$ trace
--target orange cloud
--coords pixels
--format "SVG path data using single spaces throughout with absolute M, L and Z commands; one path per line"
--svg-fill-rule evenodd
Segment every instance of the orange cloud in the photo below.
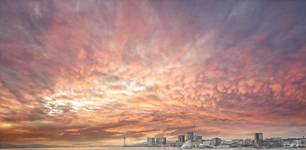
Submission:
M 306 109 L 305 92 L 306 84 L 305 51 L 304 36 L 299 33 L 304 33 L 305 20 L 297 15 L 303 8 L 299 6 L 292 6 L 293 10 L 288 8 L 288 16 L 279 15 L 280 11 L 273 2 L 265 7 L 260 7 L 261 2 L 236 2 L 250 8 L 246 13 L 237 3 L 229 4 L 210 3 L 199 1 L 188 2 L 160 1 L 116 1 L 34 2 L 3 2 L 3 9 L 0 13 L 0 29 L 2 42 L 0 42 L 0 143 L 37 143 L 74 144 L 78 143 L 89 144 L 121 144 L 123 135 L 127 135 L 130 143 L 137 143 L 145 140 L 147 136 L 164 135 L 174 139 L 176 135 L 192 130 L 206 137 L 222 136 L 227 139 L 241 136 L 248 137 L 254 132 L 263 131 L 269 136 L 298 136 L 304 133 Z M 286 28 L 280 25 L 289 17 L 296 21 L 286 23 Z M 269 24 L 271 18 L 276 21 Z M 284 8 L 289 5 L 281 4 Z

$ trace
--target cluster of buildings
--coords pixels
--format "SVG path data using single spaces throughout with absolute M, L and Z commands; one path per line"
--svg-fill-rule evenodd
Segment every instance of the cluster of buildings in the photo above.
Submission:
M 225 148 L 230 147 L 262 147 L 269 148 L 286 147 L 306 147 L 306 139 L 305 137 L 301 138 L 281 138 L 277 137 L 273 138 L 268 138 L 264 139 L 263 133 L 255 133 L 253 139 L 235 139 L 230 141 L 222 140 L 221 138 L 203 139 L 203 137 L 193 132 L 188 132 L 185 134 L 178 135 L 178 136 L 176 141 L 167 141 L 167 137 L 148 137 L 147 140 L 147 146 L 171 146 L 187 148 L 189 147 L 208 148 L 220 147 Z
M 167 142 L 166 137 L 148 137 L 147 140 L 147 145 L 150 146 L 166 146 Z
M 201 143 L 203 140 L 201 135 L 197 135 L 193 132 L 189 132 L 185 135 L 183 134 L 178 136 L 178 141 L 175 143 L 178 145 L 182 145 L 187 141 L 189 140 L 195 143 Z

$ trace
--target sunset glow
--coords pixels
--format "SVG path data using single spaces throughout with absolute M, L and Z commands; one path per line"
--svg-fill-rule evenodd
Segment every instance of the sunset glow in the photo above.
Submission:
M 144 142 L 148 136 L 164 135 L 175 140 L 178 134 L 194 131 L 201 134 L 204 138 L 219 137 L 230 139 L 241 137 L 253 137 L 254 132 L 264 132 L 265 136 L 290 137 L 306 135 L 306 1 L 247 1 L 226 0 L 222 1 L 198 0 L 153 0 L 149 1 L 117 0 L 78 0 L 56 1 L 49 0 L 35 1 L 1 0 L 0 5 L 0 143 L 84 144 L 122 144 L 123 136 L 127 137 L 127 143 Z

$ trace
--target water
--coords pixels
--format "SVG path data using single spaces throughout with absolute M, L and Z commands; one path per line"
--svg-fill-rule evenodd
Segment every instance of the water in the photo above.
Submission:
M 70 148 L 64 147 L 66 148 L 14 148 L 0 149 L 1 150 L 39 150 L 182 150 L 181 148 L 171 147 L 82 147 L 78 148 L 76 147 Z M 306 150 L 306 148 L 287 148 L 289 149 L 283 148 L 271 148 L 269 149 L 259 149 L 262 150 L 300 150 Z M 228 148 L 224 149 L 218 148 L 217 150 L 257 150 L 254 148 Z M 206 148 L 202 150 L 215 150 L 217 149 L 208 149 Z M 193 150 L 200 150 L 202 149 L 190 149 Z

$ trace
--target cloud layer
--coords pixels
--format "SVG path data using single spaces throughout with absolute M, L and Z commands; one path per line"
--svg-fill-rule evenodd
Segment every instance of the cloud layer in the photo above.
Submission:
M 173 1 L 169 0 L 139 1 L 83 1 L 79 0 L 61 1 L 16 1 L 1 1 L 0 12 L 0 142 L 27 143 L 43 142 L 48 143 L 84 143 L 121 144 L 123 135 L 127 135 L 130 143 L 142 141 L 148 136 L 163 135 L 174 138 L 178 134 L 193 130 L 205 137 L 221 136 L 225 138 L 250 137 L 253 132 L 262 131 L 268 136 L 298 136 L 305 135 L 306 123 L 305 119 L 306 113 L 306 18 L 306 3 L 302 1 L 193 1 Z

